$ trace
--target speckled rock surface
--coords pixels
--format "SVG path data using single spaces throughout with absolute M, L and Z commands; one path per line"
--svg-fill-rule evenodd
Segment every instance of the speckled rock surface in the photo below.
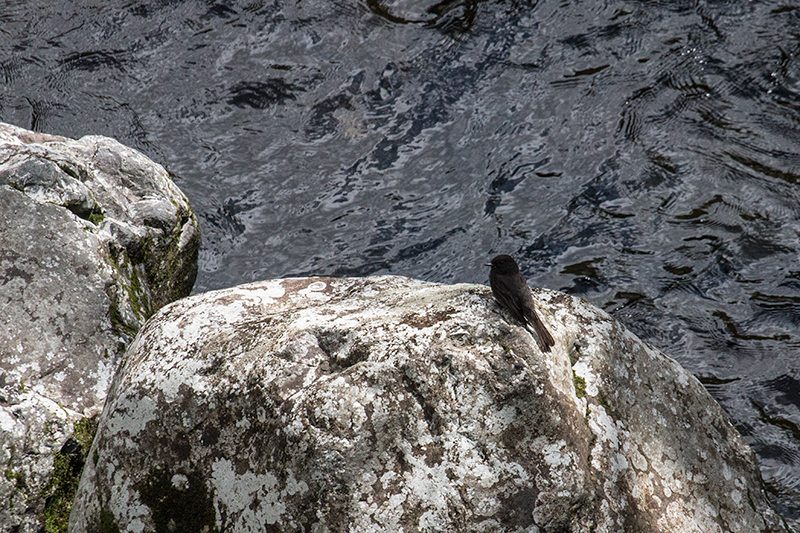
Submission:
M 74 424 L 99 413 L 125 349 L 147 317 L 164 304 L 190 292 L 196 274 L 199 237 L 197 223 L 187 201 L 162 168 L 139 153 L 105 137 L 86 137 L 76 140 L 41 134 L 0 123 L 0 378 L 0 461 L 4 475 L 0 477 L 0 531 L 40 531 L 44 502 L 57 488 L 51 483 L 56 452 L 74 447 Z
M 606 313 L 578 299 L 557 292 L 535 291 L 542 316 L 557 341 L 552 353 L 543 356 L 526 330 L 504 321 L 486 286 L 429 284 L 395 276 L 358 279 L 293 279 L 264 282 L 193 296 L 166 307 L 141 330 L 111 390 L 69 520 L 71 532 L 120 531 L 353 532 L 413 531 L 616 532 L 774 532 L 786 530 L 765 499 L 754 455 L 701 384 L 675 362 L 639 341 Z

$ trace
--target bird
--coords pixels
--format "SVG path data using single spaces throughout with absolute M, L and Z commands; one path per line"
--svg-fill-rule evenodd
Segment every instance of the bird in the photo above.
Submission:
M 492 291 L 494 297 L 501 307 L 506 309 L 532 333 L 541 351 L 548 352 L 555 343 L 554 339 L 537 314 L 530 289 L 516 261 L 509 255 L 502 254 L 495 257 L 487 266 L 491 266 L 489 278 Z

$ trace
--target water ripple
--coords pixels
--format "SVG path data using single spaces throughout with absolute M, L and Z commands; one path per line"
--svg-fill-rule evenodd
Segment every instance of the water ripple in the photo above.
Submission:
M 363 275 L 391 272 L 440 282 L 487 282 L 486 261 L 494 252 L 516 254 L 530 282 L 579 295 L 609 310 L 642 338 L 670 354 L 701 378 L 757 452 L 771 498 L 793 523 L 800 523 L 800 479 L 797 393 L 800 308 L 800 188 L 800 9 L 781 1 L 734 2 L 654 1 L 646 4 L 597 2 L 454 0 L 243 0 L 239 2 L 58 2 L 34 0 L 6 5 L 0 15 L 0 119 L 37 130 L 77 137 L 87 134 L 111 135 L 165 164 L 189 196 L 205 232 L 197 291 L 287 275 Z

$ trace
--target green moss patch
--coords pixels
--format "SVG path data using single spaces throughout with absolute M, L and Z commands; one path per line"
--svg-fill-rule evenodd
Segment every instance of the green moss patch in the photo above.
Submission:
M 104 214 L 101 212 L 97 212 L 93 211 L 88 214 L 87 220 L 95 225 L 100 225 L 100 224 L 104 219 Z
M 24 475 L 20 472 L 17 472 L 7 467 L 4 471 L 4 477 L 8 480 L 14 482 L 16 489 L 24 489 L 26 486 Z
M 84 418 L 73 425 L 74 435 L 66 441 L 59 452 L 55 455 L 53 472 L 47 484 L 42 490 L 40 495 L 45 501 L 45 505 L 42 518 L 45 533 L 57 533 L 66 532 L 73 501 L 77 490 L 84 464 L 97 429 L 97 416 L 90 418 Z
M 579 398 L 583 398 L 586 393 L 586 384 L 585 379 L 581 377 L 576 375 L 573 370 L 573 378 L 576 396 Z

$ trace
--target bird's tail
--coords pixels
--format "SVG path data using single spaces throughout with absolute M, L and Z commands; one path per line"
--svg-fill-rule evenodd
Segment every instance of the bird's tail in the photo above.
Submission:
M 539 347 L 542 352 L 550 352 L 551 347 L 554 346 L 555 342 L 552 336 L 535 312 L 526 317 L 528 323 L 526 324 L 528 331 L 532 333 Z

